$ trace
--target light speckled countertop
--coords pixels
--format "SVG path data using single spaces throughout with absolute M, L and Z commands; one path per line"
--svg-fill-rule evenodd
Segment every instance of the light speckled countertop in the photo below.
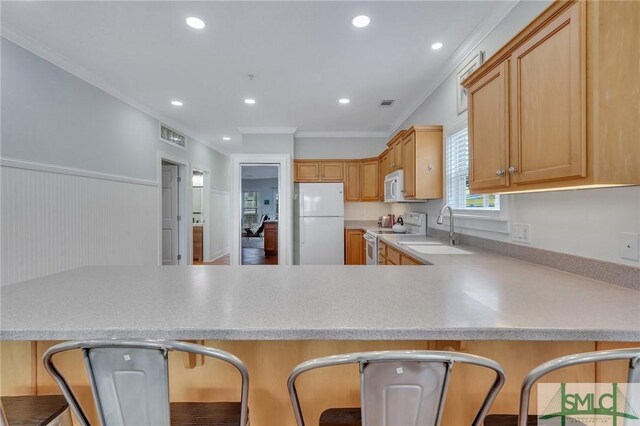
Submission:
M 360 340 L 380 339 L 479 340 L 545 340 L 640 341 L 640 293 L 632 290 L 487 252 L 471 255 L 440 255 L 427 257 L 430 266 L 253 266 L 239 267 L 207 266 L 203 267 L 105 266 L 85 267 L 1 288 L 0 338 L 11 340 L 58 340 L 109 337 L 136 337 L 180 339 L 275 340 L 309 339 Z

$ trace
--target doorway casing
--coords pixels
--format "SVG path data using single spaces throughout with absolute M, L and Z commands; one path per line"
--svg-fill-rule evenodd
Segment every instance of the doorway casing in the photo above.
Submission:
M 287 154 L 235 154 L 230 156 L 232 161 L 232 189 L 231 193 L 232 221 L 231 252 L 230 261 L 231 265 L 241 265 L 241 227 L 242 205 L 242 165 L 248 164 L 255 165 L 279 165 L 278 180 L 279 206 L 278 241 L 278 265 L 291 265 L 293 258 L 293 215 L 292 204 L 293 182 L 291 175 L 291 156 Z

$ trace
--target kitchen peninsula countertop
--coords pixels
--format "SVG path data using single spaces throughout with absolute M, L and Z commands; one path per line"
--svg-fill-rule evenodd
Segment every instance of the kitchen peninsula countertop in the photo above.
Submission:
M 640 292 L 488 252 L 473 249 L 475 255 L 431 255 L 427 259 L 433 266 L 204 266 L 98 266 L 86 267 L 1 287 L 0 337 L 4 340 L 59 340 L 110 337 L 134 337 L 174 339 L 271 340 L 541 340 L 640 341 Z

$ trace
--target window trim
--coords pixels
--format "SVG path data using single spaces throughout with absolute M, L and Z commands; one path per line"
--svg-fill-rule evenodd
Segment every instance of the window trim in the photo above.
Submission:
M 455 216 L 465 222 L 481 221 L 504 222 L 508 225 L 508 220 L 505 203 L 505 197 L 500 194 L 500 205 L 499 209 L 476 208 L 472 209 L 466 208 L 452 208 Z M 447 175 L 447 141 L 450 136 L 468 127 L 468 122 L 466 114 L 444 127 L 444 136 L 443 163 L 445 166 L 443 171 L 444 189 L 444 194 L 443 203 L 447 203 L 448 199 L 448 195 L 447 190 L 448 186 Z M 486 229 L 484 225 L 476 227 L 469 223 L 470 226 L 464 226 L 473 229 Z M 444 216 L 448 221 L 448 216 Z

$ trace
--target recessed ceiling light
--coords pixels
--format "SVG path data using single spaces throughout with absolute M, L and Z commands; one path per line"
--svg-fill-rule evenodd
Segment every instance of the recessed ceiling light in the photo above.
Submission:
M 183 102 L 178 100 L 172 100 L 171 103 L 174 106 L 183 106 Z
M 248 98 L 243 101 L 247 104 L 254 104 L 257 102 L 254 99 Z
M 365 15 L 361 15 L 354 18 L 353 17 L 352 23 L 355 27 L 360 28 L 367 27 L 370 23 L 370 18 Z
M 187 17 L 186 20 L 187 25 L 195 29 L 202 29 L 206 26 L 203 20 L 199 18 L 195 17 Z
M 342 104 L 347 104 L 351 101 L 347 98 L 341 98 L 343 99 L 339 99 L 339 103 Z
M 432 44 L 431 48 L 434 50 L 437 50 L 443 47 L 443 43 L 439 42 Z
M 226 137 L 226 136 L 222 138 L 224 141 L 228 141 L 232 139 L 230 137 Z

